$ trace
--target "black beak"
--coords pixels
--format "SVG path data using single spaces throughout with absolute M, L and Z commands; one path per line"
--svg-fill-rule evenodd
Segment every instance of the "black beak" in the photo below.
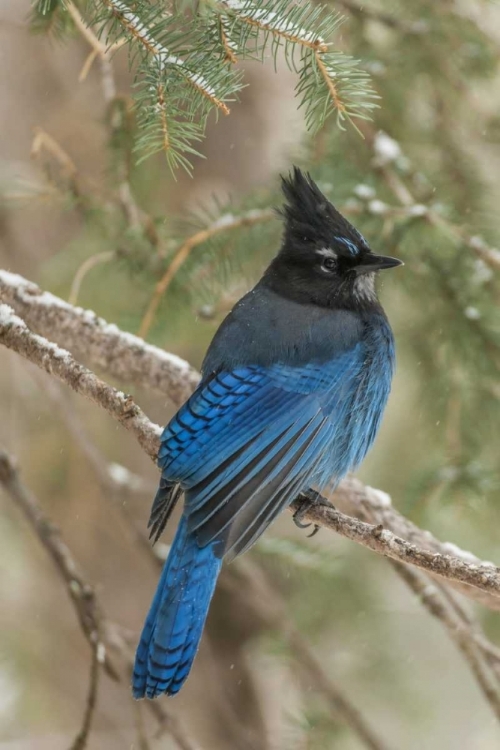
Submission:
M 354 268 L 356 275 L 360 275 L 386 269 L 392 268 L 403 265 L 403 261 L 399 260 L 399 259 L 387 256 L 379 256 L 371 254 L 369 255 L 364 255 L 362 264 Z

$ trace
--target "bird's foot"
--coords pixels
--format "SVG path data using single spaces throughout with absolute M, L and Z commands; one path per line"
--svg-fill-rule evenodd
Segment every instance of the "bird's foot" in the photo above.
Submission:
M 305 529 L 310 527 L 313 523 L 303 523 L 303 519 L 311 507 L 318 504 L 330 507 L 334 507 L 326 499 L 322 497 L 320 493 L 311 489 L 308 489 L 300 494 L 297 499 L 300 504 L 300 506 L 293 515 L 294 522 L 298 528 Z M 314 528 L 310 534 L 308 534 L 308 538 L 311 538 L 317 534 L 320 529 L 319 524 L 314 524 Z

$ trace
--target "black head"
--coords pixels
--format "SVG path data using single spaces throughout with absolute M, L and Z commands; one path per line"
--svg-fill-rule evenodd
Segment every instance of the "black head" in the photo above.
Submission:
M 301 301 L 331 307 L 361 307 L 376 303 L 374 283 L 375 272 L 400 265 L 401 261 L 397 259 L 373 254 L 362 235 L 341 215 L 322 193 L 309 175 L 294 167 L 292 175 L 282 179 L 282 188 L 287 202 L 280 211 L 285 220 L 282 248 L 266 273 L 264 281 L 282 295 Z

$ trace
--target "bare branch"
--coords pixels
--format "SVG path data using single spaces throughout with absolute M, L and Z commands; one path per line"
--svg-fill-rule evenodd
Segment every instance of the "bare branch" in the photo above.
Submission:
M 343 514 L 322 498 L 322 502 L 310 506 L 303 515 L 304 519 L 320 526 L 326 527 L 376 552 L 399 562 L 409 563 L 426 571 L 452 581 L 466 584 L 487 592 L 497 598 L 500 607 L 500 569 L 491 563 L 478 561 L 475 563 L 444 553 L 445 545 L 441 544 L 441 551 L 436 552 L 420 547 L 398 536 L 381 524 L 370 524 Z M 303 509 L 303 501 L 299 498 L 293 502 L 289 510 L 296 511 Z M 372 488 L 366 488 L 369 492 Z
M 61 299 L 41 290 L 38 286 L 20 276 L 0 270 L 0 301 L 11 305 L 15 311 L 34 331 L 55 341 L 78 357 L 125 383 L 140 385 L 163 393 L 179 406 L 187 399 L 198 383 L 199 375 L 187 362 L 156 347 L 147 344 L 137 337 L 123 331 L 99 317 L 92 311 L 72 306 Z
M 153 496 L 157 488 L 156 484 L 134 473 L 124 466 L 117 463 L 109 463 L 95 445 L 77 411 L 69 393 L 56 380 L 28 362 L 30 373 L 48 398 L 56 407 L 68 431 L 87 459 L 89 464 L 94 470 L 97 478 L 105 493 L 119 494 L 122 499 L 124 494 L 133 494 Z
M 113 251 L 105 251 L 103 252 L 94 254 L 85 260 L 78 269 L 73 279 L 68 299 L 70 304 L 76 305 L 81 285 L 88 272 L 98 264 L 110 262 L 116 258 L 116 253 Z
M 93 716 L 95 711 L 97 700 L 97 693 L 100 673 L 99 666 L 99 647 L 94 646 L 92 652 L 89 687 L 86 703 L 82 726 L 71 746 L 70 750 L 82 750 L 86 747 L 91 729 Z
M 82 631 L 90 645 L 98 665 L 102 665 L 108 675 L 115 680 L 119 680 L 118 672 L 108 653 L 112 648 L 126 664 L 128 677 L 133 668 L 133 659 L 126 644 L 119 638 L 115 628 L 108 621 L 93 589 L 80 572 L 77 564 L 56 527 L 44 513 L 34 495 L 22 484 L 13 460 L 6 452 L 0 449 L 0 483 L 16 505 L 20 507 L 44 547 L 54 562 L 58 572 L 66 584 L 69 595 L 75 607 Z M 157 719 L 161 727 L 172 736 L 181 750 L 199 750 L 192 741 L 178 718 L 156 702 L 148 701 L 145 705 Z M 85 747 L 90 727 L 97 688 L 96 675 L 92 672 L 83 725 L 73 745 L 71 750 L 81 750 Z

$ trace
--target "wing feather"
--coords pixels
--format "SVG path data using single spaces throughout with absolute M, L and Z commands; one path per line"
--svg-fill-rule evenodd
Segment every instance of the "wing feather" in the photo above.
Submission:
M 224 555 L 233 557 L 250 546 L 286 505 L 318 475 L 329 477 L 325 455 L 335 433 L 341 430 L 349 414 L 349 395 L 357 389 L 347 386 L 359 377 L 364 361 L 364 351 L 357 345 L 330 362 L 305 364 L 299 367 L 277 364 L 267 367 L 247 366 L 220 373 L 204 382 L 174 417 L 163 433 L 159 461 L 164 485 L 180 484 L 185 493 L 185 512 L 190 531 L 195 531 L 201 548 L 215 539 L 220 540 Z M 161 503 L 159 499 L 154 508 L 156 528 L 164 527 Z M 333 475 L 337 467 L 334 459 L 329 464 Z

